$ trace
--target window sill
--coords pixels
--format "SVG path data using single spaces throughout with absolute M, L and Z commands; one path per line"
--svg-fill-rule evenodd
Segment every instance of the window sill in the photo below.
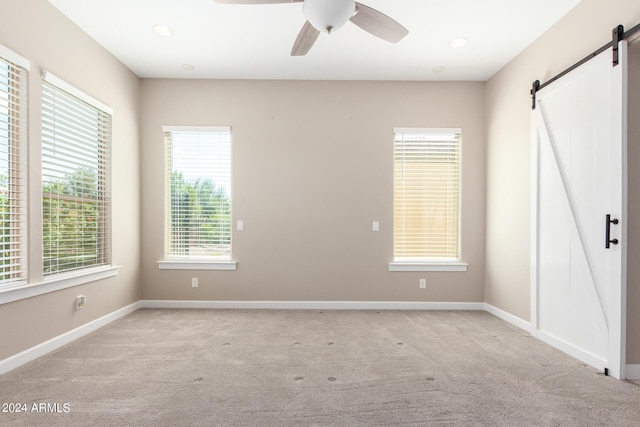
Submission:
M 158 269 L 165 270 L 220 270 L 233 271 L 237 270 L 237 262 L 233 261 L 223 261 L 221 260 L 217 261 L 200 259 L 198 260 L 170 260 L 158 261 Z
M 43 282 L 18 285 L 4 289 L 0 289 L 0 305 L 56 291 L 116 276 L 121 266 L 103 266 L 70 273 L 62 273 L 43 278 Z
M 389 265 L 389 271 L 394 272 L 430 271 L 451 272 L 462 272 L 467 271 L 468 264 L 459 262 L 391 262 Z

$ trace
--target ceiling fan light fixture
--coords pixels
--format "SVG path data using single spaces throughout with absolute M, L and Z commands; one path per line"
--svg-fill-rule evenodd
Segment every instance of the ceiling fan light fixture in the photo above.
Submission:
M 343 26 L 354 14 L 356 10 L 355 0 L 304 0 L 303 7 L 303 13 L 312 26 L 320 31 L 324 31 L 329 33 Z
M 173 35 L 173 31 L 169 26 L 161 24 L 154 24 L 152 27 L 153 31 L 157 34 L 164 37 L 169 37 Z
M 453 48 L 458 48 L 462 47 L 466 45 L 468 41 L 468 39 L 464 37 L 459 37 L 454 39 L 450 42 L 450 46 Z

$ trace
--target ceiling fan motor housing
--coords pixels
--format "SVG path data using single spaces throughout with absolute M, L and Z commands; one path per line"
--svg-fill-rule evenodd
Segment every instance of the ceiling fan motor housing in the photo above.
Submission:
M 332 32 L 344 25 L 355 12 L 355 0 L 304 0 L 303 7 L 303 12 L 308 21 L 319 31 Z

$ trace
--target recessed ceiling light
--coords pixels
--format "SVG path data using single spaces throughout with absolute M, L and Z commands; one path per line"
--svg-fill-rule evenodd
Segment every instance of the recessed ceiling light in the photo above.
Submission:
M 196 68 L 193 65 L 189 64 L 183 64 L 182 67 L 184 70 L 191 71 L 192 71 Z
M 432 69 L 433 74 L 434 73 L 441 73 L 446 70 L 444 66 L 437 66 Z
M 458 48 L 462 47 L 466 45 L 468 41 L 468 39 L 464 37 L 459 37 L 454 39 L 450 42 L 450 46 L 453 48 Z
M 161 36 L 168 37 L 173 35 L 173 30 L 169 27 L 165 25 L 161 24 L 156 24 L 152 26 L 153 31 L 157 34 Z

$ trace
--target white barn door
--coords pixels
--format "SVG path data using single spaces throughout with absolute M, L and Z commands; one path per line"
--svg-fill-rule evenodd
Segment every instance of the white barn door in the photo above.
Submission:
M 540 339 L 617 378 L 624 379 L 625 354 L 626 254 L 626 81 L 627 56 L 626 42 L 619 43 L 620 61 L 617 66 L 612 66 L 612 49 L 607 50 L 536 93 L 536 106 L 532 114 L 533 181 L 532 318 L 533 333 Z

